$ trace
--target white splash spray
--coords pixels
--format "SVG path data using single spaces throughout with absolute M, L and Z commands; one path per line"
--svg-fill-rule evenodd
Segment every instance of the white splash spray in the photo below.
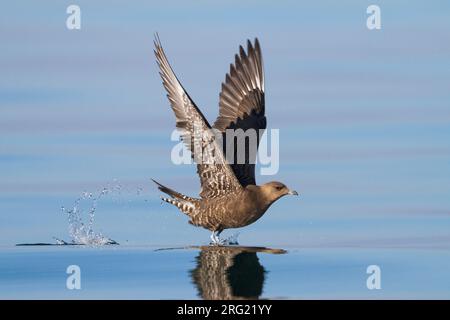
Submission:
M 104 188 L 96 197 L 93 193 L 83 192 L 81 196 L 74 202 L 72 208 L 68 209 L 64 207 L 61 208 L 62 212 L 67 215 L 69 226 L 69 234 L 73 244 L 97 246 L 112 244 L 118 244 L 117 242 L 105 236 L 99 232 L 95 232 L 93 228 L 94 224 L 94 219 L 98 201 L 110 192 L 108 188 Z M 84 213 L 81 203 L 86 201 L 90 204 L 88 211 L 88 221 L 86 224 L 83 219 Z

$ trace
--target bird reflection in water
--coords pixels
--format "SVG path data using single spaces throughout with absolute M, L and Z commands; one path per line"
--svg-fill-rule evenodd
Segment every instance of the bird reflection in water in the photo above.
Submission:
M 213 246 L 198 247 L 200 252 L 196 259 L 196 268 L 190 271 L 193 282 L 197 288 L 198 294 L 202 299 L 211 300 L 250 299 L 259 299 L 262 293 L 266 274 L 266 270 L 261 264 L 257 255 L 258 252 L 264 253 L 281 254 L 287 251 L 280 249 L 272 249 L 256 247 Z

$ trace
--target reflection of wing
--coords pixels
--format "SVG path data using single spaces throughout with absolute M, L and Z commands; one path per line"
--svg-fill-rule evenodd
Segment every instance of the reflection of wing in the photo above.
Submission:
M 210 300 L 251 299 L 258 299 L 262 293 L 265 276 L 265 269 L 260 263 L 255 251 L 247 251 L 243 248 L 215 247 L 202 247 L 202 250 L 196 259 L 198 264 L 195 269 L 191 271 L 193 281 L 197 287 L 200 297 L 204 299 Z
M 234 160 L 231 166 L 237 178 L 244 187 L 249 184 L 256 184 L 255 179 L 255 168 L 256 150 L 259 143 L 260 132 L 266 128 L 264 89 L 264 79 L 262 55 L 259 43 L 256 38 L 254 47 L 251 42 L 247 40 L 247 54 L 241 46 L 240 48 L 240 54 L 235 56 L 235 64 L 230 66 L 230 71 L 227 75 L 220 94 L 219 110 L 220 114 L 213 126 L 221 131 L 225 142 L 225 131 L 228 129 L 241 129 L 244 131 L 251 129 L 255 130 L 257 139 L 254 153 L 250 151 L 251 149 L 248 143 L 245 148 L 245 163 L 237 163 L 237 149 L 235 145 L 234 150 Z M 226 147 L 223 147 L 224 153 L 226 152 Z M 229 155 L 227 159 L 233 159 Z
M 200 177 L 201 183 L 201 190 L 200 195 L 204 198 L 210 198 L 223 195 L 242 188 L 229 165 L 226 162 L 220 148 L 215 141 L 215 138 L 211 131 L 210 125 L 179 82 L 169 63 L 158 38 L 154 41 L 155 47 L 155 53 L 160 70 L 160 74 L 169 100 L 176 117 L 176 126 L 181 133 L 182 139 L 192 154 L 193 159 L 197 162 L 197 171 Z

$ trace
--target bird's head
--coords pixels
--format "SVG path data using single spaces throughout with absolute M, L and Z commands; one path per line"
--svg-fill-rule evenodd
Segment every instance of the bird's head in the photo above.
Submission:
M 260 188 L 262 192 L 267 199 L 271 202 L 275 201 L 282 197 L 282 196 L 289 195 L 298 195 L 297 191 L 291 190 L 287 187 L 287 186 L 280 182 L 274 181 L 263 184 Z

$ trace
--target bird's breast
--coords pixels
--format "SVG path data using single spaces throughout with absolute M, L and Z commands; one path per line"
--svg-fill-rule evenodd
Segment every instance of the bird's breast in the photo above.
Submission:
M 267 208 L 260 205 L 254 197 L 249 196 L 247 192 L 241 192 L 237 194 L 232 194 L 216 199 L 208 199 L 204 201 L 201 207 L 201 212 L 198 216 L 203 221 L 207 221 L 209 225 L 219 225 L 223 228 L 239 228 L 253 223 L 263 215 Z

